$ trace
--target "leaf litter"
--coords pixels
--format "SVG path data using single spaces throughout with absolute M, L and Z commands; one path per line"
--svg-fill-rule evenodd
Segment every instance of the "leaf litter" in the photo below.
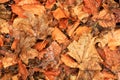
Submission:
M 119 80 L 120 78 L 120 34 L 119 36 L 120 30 L 120 1 L 114 0 L 0 0 L 0 80 Z

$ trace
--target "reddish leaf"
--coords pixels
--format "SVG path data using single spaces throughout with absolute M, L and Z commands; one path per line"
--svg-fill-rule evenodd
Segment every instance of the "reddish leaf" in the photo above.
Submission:
M 21 61 L 20 59 L 18 62 L 19 69 L 19 73 L 20 73 L 23 80 L 26 80 L 28 75 L 29 75 L 28 71 L 27 71 L 26 67 Z
M 55 79 L 60 73 L 60 71 L 58 70 L 54 70 L 52 71 L 45 71 L 44 74 L 46 75 L 46 79 L 49 80 L 55 80 Z
M 83 9 L 84 11 L 89 13 L 92 14 L 96 14 L 98 11 L 98 9 L 101 4 L 102 0 L 84 0 L 84 3 L 85 7 Z

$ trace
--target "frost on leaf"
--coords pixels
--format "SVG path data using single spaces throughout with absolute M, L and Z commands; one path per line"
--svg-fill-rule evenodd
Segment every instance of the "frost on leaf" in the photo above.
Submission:
M 70 53 L 67 53 L 80 64 L 79 65 L 78 67 L 82 70 L 88 69 L 89 70 L 100 70 L 101 69 L 99 65 L 99 63 L 101 60 L 101 59 L 96 51 L 95 47 L 94 46 L 95 42 L 94 44 L 95 38 L 92 38 L 92 35 L 88 34 L 85 34 L 81 36 L 78 41 L 73 41 L 68 47 L 68 51 L 69 49 Z M 89 65 L 90 64 L 92 65 Z

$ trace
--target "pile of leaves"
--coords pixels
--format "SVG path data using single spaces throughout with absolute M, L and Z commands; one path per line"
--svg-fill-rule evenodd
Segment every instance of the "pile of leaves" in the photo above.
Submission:
M 0 80 L 120 80 L 120 0 L 0 0 Z

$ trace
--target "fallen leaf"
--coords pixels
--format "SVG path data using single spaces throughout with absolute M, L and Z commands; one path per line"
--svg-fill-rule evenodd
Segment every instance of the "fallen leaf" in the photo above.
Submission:
M 77 16 L 80 21 L 84 22 L 84 19 L 88 18 L 89 16 L 90 15 L 82 10 L 83 6 L 84 5 L 79 5 L 81 6 L 77 6 L 73 8 L 75 16 L 76 14 Z
M 98 9 L 100 6 L 102 2 L 102 0 L 92 0 L 94 1 L 88 0 L 82 0 L 84 1 L 84 5 L 83 9 L 86 13 L 87 12 L 91 14 L 95 14 L 98 13 Z
M 0 3 L 4 3 L 10 1 L 8 0 L 0 0 Z
M 96 15 L 93 16 L 93 20 L 96 21 L 97 20 L 100 26 L 101 25 L 103 27 L 115 27 L 116 23 L 115 22 L 115 17 L 112 12 L 108 11 L 110 10 L 102 9 L 104 10 L 100 11 L 100 13 Z
M 22 62 L 20 59 L 18 62 L 19 69 L 19 73 L 20 73 L 23 80 L 26 80 L 28 75 L 29 75 L 28 71 L 27 71 L 26 67 Z
M 45 7 L 48 9 L 51 9 L 54 5 L 56 2 L 56 0 L 47 0 Z
M 0 38 L 0 47 L 4 45 L 4 42 L 1 36 Z
M 95 38 L 92 38 L 92 35 L 88 34 L 84 34 L 79 38 L 78 42 L 74 40 L 71 44 L 70 43 L 68 47 L 67 47 L 70 52 L 70 53 L 67 54 L 69 55 L 79 63 L 79 68 L 82 70 L 88 69 L 89 70 L 101 70 L 101 68 L 99 64 L 100 61 L 101 63 L 101 59 L 98 54 L 96 50 L 94 45 L 95 45 L 94 41 L 95 43 Z M 90 64 L 92 65 L 89 65 Z M 97 67 L 94 67 L 95 66 Z
M 116 8 L 118 9 L 112 9 L 113 13 L 114 13 L 116 22 L 119 23 L 120 21 L 120 8 Z
M 45 48 L 48 43 L 48 41 L 41 41 L 43 42 L 39 42 L 34 45 L 34 48 L 39 51 L 40 51 Z
M 28 60 L 31 59 L 33 59 L 38 56 L 38 51 L 35 49 L 29 49 L 31 48 L 28 49 L 24 50 L 26 49 L 22 49 L 22 51 L 20 55 L 21 60 L 26 64 L 28 64 Z
M 6 68 L 12 65 L 17 64 L 17 59 L 15 55 L 13 54 L 11 54 L 7 52 L 6 54 L 5 52 L 6 56 L 1 59 L 3 64 L 3 67 Z
M 72 68 L 76 68 L 78 65 L 74 60 L 67 55 L 66 54 L 62 54 L 64 55 L 61 55 L 61 61 L 66 65 Z
M 55 19 L 59 20 L 63 18 L 67 18 L 64 12 L 61 8 L 57 8 L 54 12 L 53 10 L 53 15 L 55 18 Z
M 62 43 L 66 42 L 67 38 L 63 32 L 59 30 L 61 29 L 58 28 L 56 26 L 52 33 L 52 37 L 54 41 L 55 39 L 58 43 Z
M 18 39 L 15 39 L 12 44 L 11 49 L 14 50 L 16 49 L 19 41 Z
M 56 78 L 60 73 L 60 71 L 59 70 L 55 70 L 53 71 L 44 71 L 45 76 L 46 74 L 46 79 L 49 80 L 55 80 Z

